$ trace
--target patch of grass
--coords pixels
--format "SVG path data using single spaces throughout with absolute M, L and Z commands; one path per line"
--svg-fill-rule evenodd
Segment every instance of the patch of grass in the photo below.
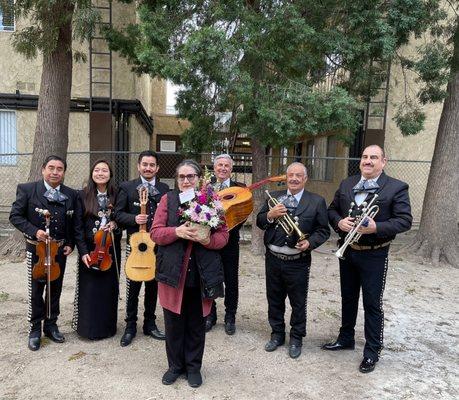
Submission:
M 87 354 L 86 353 L 82 351 L 79 352 L 74 354 L 69 357 L 68 361 L 73 361 L 83 357 Z
M 406 293 L 410 294 L 414 294 L 416 290 L 415 288 L 407 288 L 406 291 Z
M 335 309 L 326 308 L 324 311 L 324 313 L 328 316 L 339 320 L 340 316 L 337 311 L 333 310 Z
M 0 292 L 0 302 L 3 302 L 8 300 L 9 296 L 9 294 L 5 292 L 1 291 Z

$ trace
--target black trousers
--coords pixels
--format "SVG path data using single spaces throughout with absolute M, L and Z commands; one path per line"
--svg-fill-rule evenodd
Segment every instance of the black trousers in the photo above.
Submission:
M 166 337 L 166 350 L 169 368 L 175 372 L 197 372 L 201 369 L 205 343 L 205 318 L 203 317 L 201 291 L 199 287 L 185 287 L 184 289 L 181 314 L 176 314 L 164 308 L 164 317 Z
M 238 281 L 239 259 L 239 241 L 223 248 L 220 253 L 222 260 L 224 271 L 225 297 L 224 296 L 225 314 L 225 322 L 235 322 L 235 316 L 237 311 L 238 301 Z M 216 302 L 213 300 L 210 317 L 215 321 L 217 320 Z
M 29 337 L 41 337 L 42 321 L 44 321 L 43 326 L 43 331 L 49 331 L 57 326 L 57 320 L 60 313 L 60 298 L 62 290 L 63 277 L 65 272 L 66 258 L 62 253 L 62 249 L 60 249 L 56 259 L 60 266 L 60 277 L 50 283 L 51 293 L 51 299 L 50 303 L 51 309 L 50 318 L 46 317 L 47 311 L 47 307 L 46 303 L 47 297 L 46 281 L 40 281 L 32 278 L 32 270 L 37 258 L 33 252 L 27 250 L 28 282 L 28 294 L 29 308 L 28 312 L 29 332 Z
M 302 343 L 302 338 L 306 336 L 306 320 L 307 298 L 311 260 L 310 252 L 301 259 L 288 261 L 279 259 L 267 251 L 265 260 L 266 274 L 266 285 L 268 305 L 268 317 L 269 323 L 272 329 L 271 338 L 275 338 L 283 340 L 285 337 L 285 324 L 284 320 L 285 308 L 285 301 L 288 296 L 292 310 L 290 321 L 290 338 L 291 342 Z
M 141 282 L 133 281 L 127 278 L 126 281 L 126 316 L 125 320 L 126 324 L 126 332 L 134 333 L 135 334 L 137 330 L 137 318 L 139 298 L 140 291 L 143 283 L 145 288 L 144 299 L 144 315 L 143 330 L 148 331 L 156 328 L 156 317 L 155 312 L 156 308 L 158 287 L 157 282 L 155 279 L 145 282 Z
M 345 253 L 345 259 L 340 260 L 340 275 L 342 306 L 342 324 L 339 335 L 339 340 L 345 344 L 354 344 L 355 327 L 358 310 L 360 288 L 362 288 L 365 327 L 364 327 L 366 343 L 364 349 L 364 357 L 368 357 L 377 361 L 383 346 L 383 334 L 384 322 L 383 303 L 382 303 L 388 265 L 388 246 L 380 249 L 373 250 L 357 251 L 349 248 Z

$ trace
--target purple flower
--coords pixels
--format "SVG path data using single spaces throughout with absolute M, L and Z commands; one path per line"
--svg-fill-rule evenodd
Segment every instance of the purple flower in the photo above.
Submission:
M 200 205 L 198 203 L 195 207 L 195 211 L 198 215 L 200 213 L 202 209 Z
M 209 222 L 211 218 L 211 214 L 207 212 L 205 215 L 206 215 L 207 222 L 208 220 Z

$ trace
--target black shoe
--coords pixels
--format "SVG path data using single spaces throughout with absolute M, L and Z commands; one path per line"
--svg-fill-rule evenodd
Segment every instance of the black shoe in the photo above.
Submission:
M 302 345 L 300 344 L 290 344 L 289 347 L 288 353 L 291 358 L 294 359 L 298 358 L 301 354 L 302 349 Z
M 355 346 L 354 343 L 350 344 L 345 344 L 339 341 L 339 339 L 334 342 L 329 343 L 325 344 L 321 347 L 323 351 L 324 350 L 334 351 L 343 350 L 354 350 Z
M 147 336 L 150 336 L 158 340 L 165 340 L 165 334 L 156 327 L 155 328 L 148 330 L 144 330 L 144 334 Z
M 29 337 L 28 342 L 28 347 L 31 351 L 35 351 L 39 350 L 41 342 L 41 338 L 39 336 L 37 337 Z
M 235 333 L 236 329 L 235 323 L 233 322 L 225 322 L 225 333 L 228 335 L 233 335 Z
M 169 370 L 166 371 L 162 378 L 162 383 L 165 385 L 170 385 L 174 383 L 182 373 L 180 372 L 175 372 L 169 369 Z
M 65 338 L 59 331 L 57 327 L 54 328 L 49 330 L 44 331 L 44 335 L 50 339 L 54 342 L 58 343 L 62 343 L 65 342 Z
M 125 347 L 131 344 L 132 341 L 136 335 L 135 333 L 127 332 L 125 332 L 121 338 L 120 342 L 120 346 Z
M 202 377 L 200 372 L 198 371 L 196 372 L 189 372 L 187 375 L 188 383 L 190 387 L 196 388 L 202 385 Z
M 206 319 L 205 327 L 205 331 L 208 332 L 209 332 L 216 323 L 216 320 L 210 316 L 209 315 Z
M 367 373 L 371 372 L 375 369 L 376 361 L 370 358 L 366 358 L 364 357 L 359 367 L 359 371 L 363 373 Z
M 264 348 L 266 352 L 271 352 L 277 349 L 277 347 L 278 347 L 284 344 L 285 341 L 277 338 L 273 338 L 266 343 Z

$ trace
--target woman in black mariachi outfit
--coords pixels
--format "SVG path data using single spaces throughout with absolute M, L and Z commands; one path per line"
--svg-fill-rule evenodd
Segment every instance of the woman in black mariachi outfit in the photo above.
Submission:
M 115 204 L 116 190 L 112 181 L 113 173 L 110 164 L 105 160 L 97 160 L 91 167 L 90 174 L 87 185 L 79 192 L 75 208 L 75 239 L 79 254 L 74 308 L 73 327 L 80 336 L 94 340 L 110 337 L 116 334 L 119 285 L 119 269 L 121 232 L 114 221 L 110 221 L 110 205 Z M 110 250 L 112 261 L 111 267 L 105 271 L 98 270 L 94 264 L 95 260 L 91 260 L 90 253 L 94 248 L 94 235 L 100 228 L 114 234 L 114 240 Z

